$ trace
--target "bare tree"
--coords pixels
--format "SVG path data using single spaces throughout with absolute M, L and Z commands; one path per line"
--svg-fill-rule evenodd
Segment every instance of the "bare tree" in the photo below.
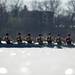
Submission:
M 13 4 L 12 2 L 10 6 L 11 7 L 11 11 L 14 16 L 18 16 L 19 14 L 19 12 L 22 8 L 21 9 L 22 5 L 22 0 L 13 0 Z
M 75 0 L 70 0 L 68 3 L 68 9 L 72 11 L 73 12 L 75 12 Z
M 44 10 L 43 6 L 43 2 L 38 2 L 37 5 L 37 10 L 42 11 Z
M 35 0 L 31 2 L 31 9 L 36 11 L 38 8 L 38 1 Z
M 60 9 L 61 1 L 59 0 L 49 0 L 49 7 L 51 12 L 54 12 L 54 14 L 58 13 L 59 7 Z
M 49 2 L 48 1 L 44 1 L 43 4 L 44 9 L 45 11 L 49 11 Z
M 75 0 L 70 0 L 68 3 L 68 7 L 67 5 L 68 9 L 68 13 L 71 19 L 71 22 L 72 24 L 75 18 Z
M 6 10 L 7 6 L 6 8 L 7 0 L 1 1 L 3 0 L 0 0 L 0 15 L 7 13 L 6 12 Z
M 6 10 L 7 6 L 6 8 L 7 0 L 2 0 L 4 1 L 0 0 L 0 30 L 2 30 L 2 27 L 7 24 L 8 18 L 8 14 Z
M 49 0 L 49 9 L 52 13 L 53 11 L 53 23 L 55 26 L 55 15 L 57 15 L 61 4 L 61 1 L 59 0 Z
M 23 3 L 23 1 L 21 0 L 13 0 L 13 1 L 10 5 L 12 9 L 18 8 L 19 9 L 20 9 Z
M 53 12 L 55 14 L 53 15 L 57 15 L 59 12 L 60 10 L 61 12 L 61 1 L 59 0 L 46 0 L 48 1 L 43 1 L 40 5 L 41 8 L 43 8 L 43 10 Z
M 7 1 L 8 0 L 2 0 L 4 1 L 0 0 L 0 6 L 4 9 L 6 10 L 7 6 L 6 7 Z
M 32 11 L 33 10 L 37 10 L 42 11 L 44 10 L 47 11 L 45 10 L 48 4 L 48 1 L 44 1 L 40 2 L 42 1 L 35 1 L 37 0 L 31 2 Z
M 31 5 L 33 10 L 41 10 L 50 11 L 56 13 L 58 10 L 60 6 L 61 2 L 60 0 L 49 0 L 40 2 L 35 0 L 36 1 L 32 1 Z

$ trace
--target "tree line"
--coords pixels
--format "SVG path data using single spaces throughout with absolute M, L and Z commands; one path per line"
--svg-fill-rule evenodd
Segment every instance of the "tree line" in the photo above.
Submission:
M 66 7 L 67 7 L 65 10 L 65 6 L 61 7 L 62 3 L 60 0 L 55 0 L 41 1 L 43 2 L 39 1 L 35 1 L 35 0 L 29 3 L 24 5 L 23 1 L 21 0 L 12 0 L 14 1 L 9 3 L 10 0 L 0 0 L 0 34 L 3 35 L 7 32 L 13 35 L 16 35 L 17 32 L 21 32 L 25 34 L 26 33 L 30 33 L 30 32 L 34 34 L 39 33 L 43 33 L 52 32 L 56 33 L 59 32 L 63 34 L 65 34 L 69 32 L 73 34 L 74 34 L 75 30 L 75 0 L 71 0 L 67 2 Z M 29 6 L 30 3 L 30 8 Z

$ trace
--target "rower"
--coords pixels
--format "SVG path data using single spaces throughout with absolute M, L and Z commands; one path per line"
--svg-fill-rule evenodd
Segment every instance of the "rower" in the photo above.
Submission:
M 66 41 L 67 45 L 71 45 L 72 43 L 71 34 L 68 34 L 66 38 Z
M 32 38 L 31 34 L 28 34 L 26 38 L 26 40 L 28 44 L 32 44 Z
M 48 44 L 52 44 L 52 40 L 53 41 L 51 33 L 49 33 L 47 39 Z
M 4 38 L 4 42 L 5 40 L 7 44 L 10 44 L 10 38 L 8 33 L 7 32 Z
M 22 38 L 21 33 L 18 33 L 17 38 L 16 39 L 18 44 L 21 44 L 22 42 Z
M 62 40 L 60 34 L 58 34 L 56 40 L 57 45 L 62 45 Z
M 43 45 L 43 39 L 42 34 L 39 34 L 39 35 L 37 39 L 38 44 L 39 42 L 39 45 Z

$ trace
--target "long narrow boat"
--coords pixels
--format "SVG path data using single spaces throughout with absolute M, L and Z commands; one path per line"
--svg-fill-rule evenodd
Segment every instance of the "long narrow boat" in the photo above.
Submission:
M 10 44 L 6 44 L 5 40 L 4 42 L 3 40 L 1 44 L 0 43 L 0 48 L 33 48 L 33 47 L 37 48 L 41 48 L 45 47 L 54 48 L 55 47 L 60 48 L 64 47 L 75 48 L 75 45 L 74 44 L 70 45 L 62 44 L 63 45 L 58 45 L 55 43 L 48 45 L 50 44 L 45 43 L 41 45 L 40 45 L 37 43 L 27 44 L 29 43 L 24 42 L 20 44 L 16 44 L 18 43 L 16 42 Z

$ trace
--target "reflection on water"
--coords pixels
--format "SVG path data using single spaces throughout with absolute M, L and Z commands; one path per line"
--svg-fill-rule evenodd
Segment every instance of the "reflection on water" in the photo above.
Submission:
M 70 68 L 65 71 L 65 75 L 73 75 L 73 69 Z
M 3 52 L 3 50 L 0 50 L 0 52 Z
M 16 53 L 12 53 L 9 55 L 14 56 L 16 55 Z
M 26 66 L 30 66 L 32 64 L 28 61 L 24 64 L 26 64 Z
M 30 75 L 31 73 L 28 67 L 21 67 L 20 69 L 21 73 L 26 75 Z
M 48 48 L 43 49 L 45 48 L 29 48 L 31 49 L 27 48 L 29 49 L 25 48 L 20 49 L 14 48 L 6 49 L 2 48 L 1 50 L 0 48 L 0 75 L 4 74 L 7 75 L 75 75 L 74 73 L 75 69 L 75 49 L 67 49 L 69 48 L 65 49 L 66 48 L 62 49 Z
M 4 67 L 0 67 L 0 74 L 4 74 L 8 73 L 7 69 Z

